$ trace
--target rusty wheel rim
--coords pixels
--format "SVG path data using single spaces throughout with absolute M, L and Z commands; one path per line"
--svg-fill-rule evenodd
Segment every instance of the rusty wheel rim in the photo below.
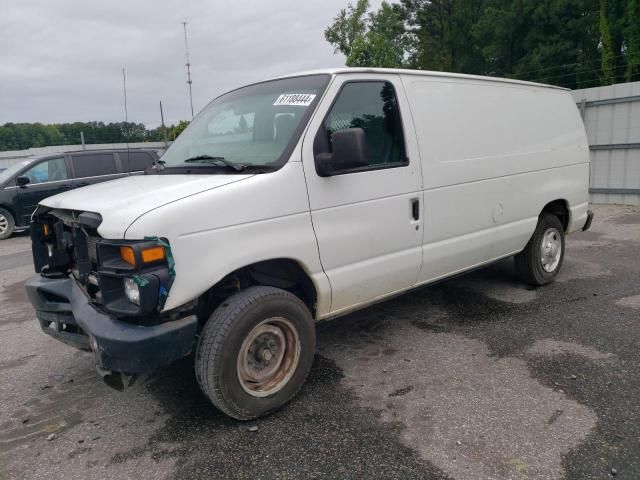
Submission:
M 264 397 L 278 393 L 288 382 L 294 373 L 299 362 L 300 354 L 300 342 L 297 330 L 291 321 L 282 317 L 275 317 L 264 320 L 253 328 L 244 340 L 240 349 L 237 360 L 237 369 L 239 382 L 243 389 L 249 394 L 256 397 Z

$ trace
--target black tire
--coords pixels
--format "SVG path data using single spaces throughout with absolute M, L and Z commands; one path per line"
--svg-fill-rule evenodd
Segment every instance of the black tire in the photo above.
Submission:
M 269 413 L 281 407 L 294 397 L 305 381 L 312 365 L 315 352 L 315 324 L 308 309 L 301 300 L 289 292 L 274 287 L 254 286 L 239 292 L 229 298 L 213 312 L 203 329 L 196 349 L 195 368 L 197 380 L 202 390 L 219 410 L 231 417 L 240 420 L 251 420 Z M 245 339 L 267 322 L 281 318 L 290 323 L 284 329 L 292 326 L 296 330 L 299 346 L 296 364 L 288 369 L 289 374 L 282 377 L 279 389 L 272 394 L 257 396 L 246 390 L 247 382 L 240 381 L 240 352 L 250 353 L 245 348 Z M 258 352 L 249 360 L 255 362 Z
M 523 251 L 514 256 L 516 270 L 521 280 L 526 283 L 536 286 L 541 286 L 550 283 L 554 280 L 562 265 L 564 257 L 565 247 L 564 227 L 559 219 L 554 214 L 543 213 L 540 217 L 534 233 Z M 546 268 L 543 264 L 542 244 L 546 234 L 550 232 L 553 236 L 557 231 L 557 236 L 560 243 L 560 253 L 559 260 L 547 264 Z
M 8 211 L 0 207 L 0 241 L 9 238 L 13 233 L 15 229 L 15 221 L 13 215 Z

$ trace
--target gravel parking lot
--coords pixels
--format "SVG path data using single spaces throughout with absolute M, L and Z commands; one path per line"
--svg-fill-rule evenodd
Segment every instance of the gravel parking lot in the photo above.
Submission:
M 640 207 L 599 206 L 591 231 L 569 236 L 564 266 L 555 284 L 534 290 L 516 282 L 511 260 L 406 295 L 343 318 L 319 325 L 319 348 L 310 378 L 299 396 L 284 409 L 260 421 L 240 424 L 218 413 L 199 392 L 189 357 L 151 376 L 123 394 L 109 389 L 97 377 L 89 354 L 73 350 L 40 333 L 22 284 L 32 273 L 29 239 L 23 233 L 0 244 L 0 479 L 33 479 L 288 478 L 561 479 L 640 478 Z

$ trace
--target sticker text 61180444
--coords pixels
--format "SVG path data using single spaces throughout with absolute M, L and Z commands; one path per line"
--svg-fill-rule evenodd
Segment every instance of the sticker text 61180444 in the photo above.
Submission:
M 312 103 L 316 96 L 315 94 L 282 94 L 277 98 L 273 104 L 275 106 L 308 106 Z

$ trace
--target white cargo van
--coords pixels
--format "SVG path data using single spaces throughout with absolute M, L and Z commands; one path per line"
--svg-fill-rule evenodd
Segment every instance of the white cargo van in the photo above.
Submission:
M 69 192 L 43 200 L 34 214 L 32 230 L 34 260 L 38 275 L 28 282 L 27 291 L 43 330 L 61 341 L 93 352 L 98 370 L 111 385 L 127 386 L 134 375 L 159 368 L 194 351 L 197 381 L 216 407 L 236 419 L 254 419 L 283 405 L 296 394 L 309 372 L 315 349 L 315 321 L 339 316 L 408 290 L 512 255 L 522 280 L 535 286 L 551 283 L 563 263 L 565 234 L 589 228 L 592 216 L 588 208 L 589 157 L 587 140 L 580 115 L 568 90 L 511 80 L 421 71 L 370 69 L 338 69 L 288 76 L 239 88 L 213 100 L 147 173 Z

